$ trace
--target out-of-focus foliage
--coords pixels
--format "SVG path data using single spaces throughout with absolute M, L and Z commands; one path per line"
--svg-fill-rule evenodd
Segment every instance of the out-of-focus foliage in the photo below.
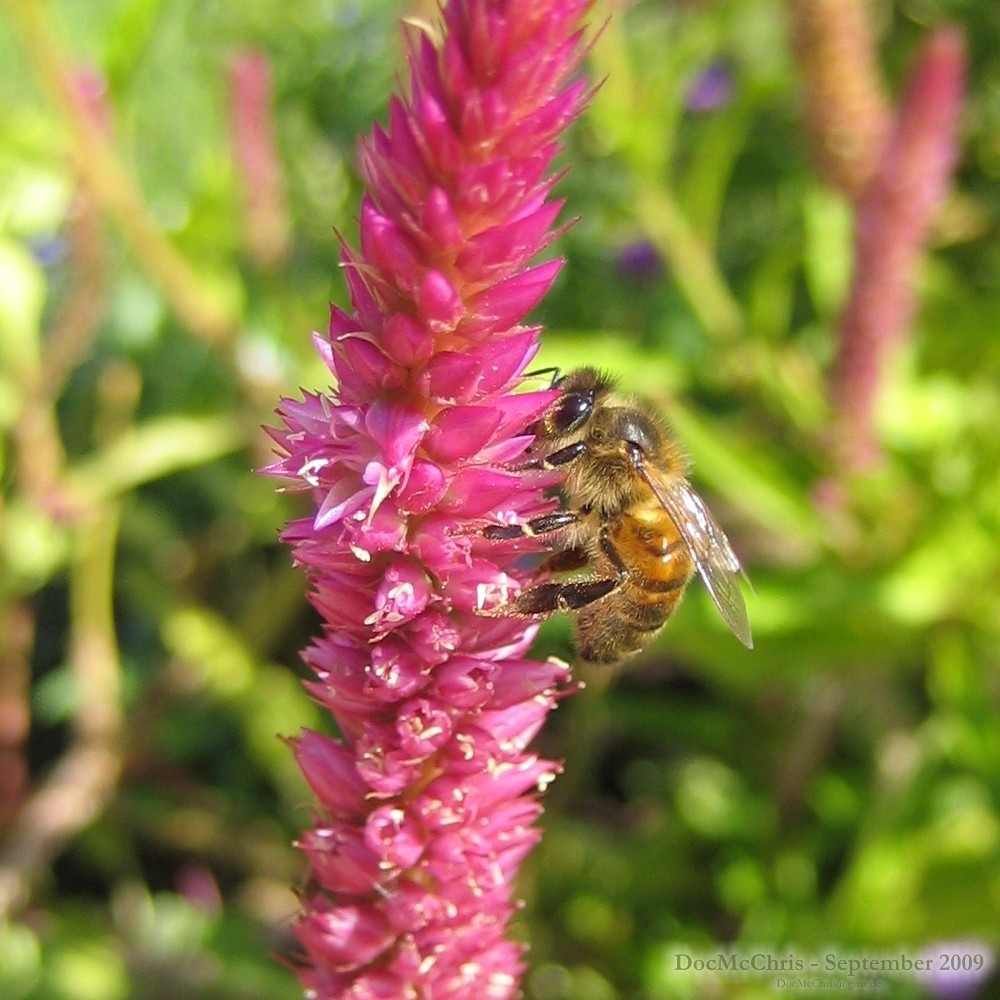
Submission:
M 598 363 L 662 406 L 693 458 L 696 480 L 748 566 L 756 650 L 742 651 L 696 586 L 659 643 L 622 673 L 587 676 L 588 690 L 564 703 L 540 742 L 567 767 L 548 795 L 545 839 L 525 867 L 523 933 L 532 942 L 531 1000 L 758 998 L 795 995 L 776 983 L 816 973 L 749 975 L 682 970 L 679 955 L 711 955 L 730 944 L 746 955 L 918 954 L 960 942 L 975 954 L 1000 946 L 1000 249 L 1000 17 L 991 5 L 946 0 L 873 5 L 886 90 L 895 97 L 923 36 L 946 17 L 966 28 L 970 62 L 958 177 L 920 274 L 914 331 L 885 374 L 877 431 L 886 456 L 868 475 L 838 478 L 830 456 L 828 379 L 852 254 L 850 206 L 816 179 L 803 136 L 800 79 L 788 39 L 786 6 L 776 0 L 643 1 L 617 11 L 594 47 L 590 72 L 606 81 L 571 135 L 561 189 L 577 222 L 557 247 L 569 262 L 540 315 L 548 327 L 540 364 Z M 309 795 L 277 735 L 326 724 L 298 684 L 297 654 L 315 626 L 276 529 L 303 508 L 253 472 L 270 458 L 262 431 L 279 396 L 326 383 L 308 334 L 324 326 L 327 300 L 343 300 L 335 228 L 352 237 L 359 198 L 353 142 L 383 111 L 404 59 L 399 17 L 433 12 L 336 0 L 7 1 L 0 24 L 0 464 L 4 488 L 0 530 L 0 862 L 25 879 L 0 881 L 0 994 L 9 999 L 294 998 L 299 987 L 280 964 L 300 866 L 291 842 L 306 821 Z M 231 67 L 251 48 L 268 58 L 280 186 L 270 191 L 271 241 L 250 223 L 260 182 L 232 139 Z M 539 651 L 570 657 L 568 622 L 554 619 L 541 630 Z M 917 976 L 878 977 L 886 997 L 935 996 Z M 77 105 L 52 88 L 75 73 Z

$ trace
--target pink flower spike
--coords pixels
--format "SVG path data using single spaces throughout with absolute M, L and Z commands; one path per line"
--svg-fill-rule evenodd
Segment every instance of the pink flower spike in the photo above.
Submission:
M 351 308 L 334 307 L 316 347 L 338 388 L 280 403 L 281 427 L 270 431 L 280 456 L 266 471 L 312 493 L 314 513 L 290 524 L 282 536 L 307 574 L 324 630 L 301 655 L 311 674 L 305 688 L 339 728 L 339 740 L 307 730 L 290 743 L 317 800 L 315 825 L 298 840 L 311 869 L 295 928 L 301 951 L 297 968 L 309 1000 L 510 1000 L 519 994 L 523 947 L 506 939 L 516 870 L 537 839 L 538 796 L 560 767 L 527 751 L 529 743 L 571 683 L 568 666 L 526 659 L 536 624 L 480 612 L 537 579 L 520 555 L 542 547 L 538 538 L 494 543 L 481 532 L 486 524 L 530 519 L 554 508 L 544 491 L 559 480 L 558 472 L 519 473 L 511 468 L 533 439 L 527 430 L 556 397 L 543 383 L 523 378 L 538 348 L 539 328 L 520 324 L 556 279 L 562 261 L 530 262 L 555 239 L 561 202 L 550 197 L 560 132 L 581 108 L 588 86 L 572 79 L 583 50 L 579 21 L 589 5 L 581 0 L 452 0 L 443 8 L 440 44 L 429 35 L 409 38 L 409 96 L 390 100 L 388 127 L 375 126 L 360 148 L 361 169 L 368 191 L 359 210 L 360 250 L 340 248 Z

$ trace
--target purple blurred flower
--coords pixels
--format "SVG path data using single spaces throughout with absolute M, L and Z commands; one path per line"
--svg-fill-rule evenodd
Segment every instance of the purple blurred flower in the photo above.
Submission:
M 970 1000 L 978 995 L 980 988 L 990 976 L 996 965 L 995 951 L 983 941 L 938 942 L 923 950 L 921 958 L 930 960 L 933 968 L 920 974 L 921 979 L 932 995 L 940 1000 Z
M 32 239 L 29 243 L 29 248 L 36 262 L 45 269 L 53 269 L 64 261 L 68 253 L 68 243 L 63 235 L 50 235 Z
M 649 240 L 636 240 L 620 248 L 616 256 L 616 271 L 624 278 L 636 281 L 641 281 L 661 277 L 664 273 L 664 263 L 662 257 L 656 247 Z
M 735 87 L 732 65 L 726 60 L 721 59 L 713 62 L 695 75 L 689 85 L 685 103 L 688 110 L 697 113 L 706 113 L 719 110 L 727 105 L 732 99 Z
M 524 659 L 534 628 L 523 621 L 479 614 L 527 581 L 517 562 L 526 545 L 488 543 L 478 530 L 485 520 L 527 519 L 551 507 L 542 494 L 551 474 L 527 476 L 508 469 L 531 441 L 523 430 L 551 404 L 551 391 L 515 392 L 537 348 L 538 328 L 519 325 L 553 282 L 561 262 L 528 263 L 550 240 L 560 203 L 548 198 L 555 179 L 549 171 L 561 130 L 577 115 L 587 95 L 585 82 L 567 82 L 580 59 L 582 0 L 454 0 L 444 9 L 440 44 L 423 35 L 410 43 L 410 95 L 390 104 L 388 129 L 377 127 L 362 145 L 361 163 L 368 190 L 360 211 L 360 249 L 342 248 L 353 311 L 333 307 L 328 334 L 315 340 L 338 389 L 281 402 L 282 429 L 271 431 L 284 456 L 267 471 L 296 481 L 315 497 L 316 516 L 290 524 L 283 535 L 308 573 L 325 630 L 302 655 L 313 674 L 308 689 L 333 714 L 342 739 L 305 731 L 295 742 L 296 757 L 319 802 L 314 825 L 299 841 L 312 869 L 295 930 L 304 952 L 300 977 L 313 998 L 505 998 L 517 995 L 523 947 L 506 939 L 513 875 L 537 838 L 538 793 L 559 768 L 526 750 L 569 678 L 566 664 Z

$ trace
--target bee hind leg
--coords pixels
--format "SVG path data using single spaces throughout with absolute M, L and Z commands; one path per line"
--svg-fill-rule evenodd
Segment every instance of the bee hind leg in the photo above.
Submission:
M 614 577 L 592 577 L 561 582 L 549 582 L 526 588 L 511 600 L 507 600 L 493 608 L 480 608 L 478 613 L 486 616 L 540 618 L 557 611 L 570 612 L 584 608 L 605 597 L 620 586 L 624 573 Z M 519 524 L 487 526 L 481 533 L 486 537 L 499 542 L 563 532 L 580 523 L 582 515 L 579 511 L 561 510 L 534 518 Z M 567 572 L 581 569 L 591 561 L 590 553 L 583 546 L 568 546 L 552 553 L 543 561 L 543 569 L 548 572 Z

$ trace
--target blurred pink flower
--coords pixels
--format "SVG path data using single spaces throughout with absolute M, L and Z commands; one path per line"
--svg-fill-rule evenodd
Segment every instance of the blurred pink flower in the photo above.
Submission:
M 353 311 L 333 307 L 328 334 L 315 340 L 338 388 L 281 403 L 282 429 L 271 432 L 283 455 L 268 471 L 313 492 L 316 516 L 290 524 L 283 535 L 308 574 L 325 630 L 302 655 L 313 674 L 307 688 L 337 721 L 341 740 L 306 731 L 295 742 L 296 757 L 319 802 L 314 825 L 299 841 L 312 869 L 295 930 L 304 952 L 299 974 L 311 998 L 504 998 L 518 995 L 523 947 L 506 939 L 513 874 L 537 839 L 538 793 L 559 769 L 526 749 L 569 679 L 566 664 L 524 659 L 534 628 L 522 621 L 478 614 L 526 582 L 517 562 L 526 545 L 486 542 L 479 531 L 485 520 L 527 519 L 552 507 L 542 495 L 552 476 L 515 473 L 508 468 L 531 441 L 524 431 L 552 401 L 551 391 L 515 392 L 537 348 L 538 328 L 519 325 L 553 282 L 561 262 L 528 263 L 551 240 L 560 202 L 549 199 L 559 132 L 578 114 L 587 85 L 570 79 L 582 53 L 579 25 L 587 0 L 453 0 L 444 10 L 441 42 L 421 35 L 410 42 L 410 95 L 390 103 L 388 128 L 377 127 L 362 145 L 361 164 L 368 191 L 360 210 L 360 249 L 342 248 Z
M 891 354 L 907 333 L 917 305 L 914 283 L 934 218 L 948 190 L 957 152 L 957 134 L 963 98 L 966 62 L 964 37 L 960 29 L 946 26 L 936 29 L 924 45 L 913 70 L 876 173 L 861 194 L 857 205 L 854 272 L 849 298 L 841 318 L 839 351 L 833 373 L 833 396 L 837 416 L 836 445 L 841 466 L 854 471 L 870 466 L 879 455 L 874 426 L 875 404 Z
M 283 266 L 291 250 L 291 235 L 285 195 L 284 174 L 277 145 L 272 114 L 272 81 L 270 63 L 263 51 L 242 50 L 235 53 L 229 68 L 230 127 L 233 158 L 241 183 L 244 207 L 243 221 L 248 254 L 255 265 L 264 270 L 275 270 Z

